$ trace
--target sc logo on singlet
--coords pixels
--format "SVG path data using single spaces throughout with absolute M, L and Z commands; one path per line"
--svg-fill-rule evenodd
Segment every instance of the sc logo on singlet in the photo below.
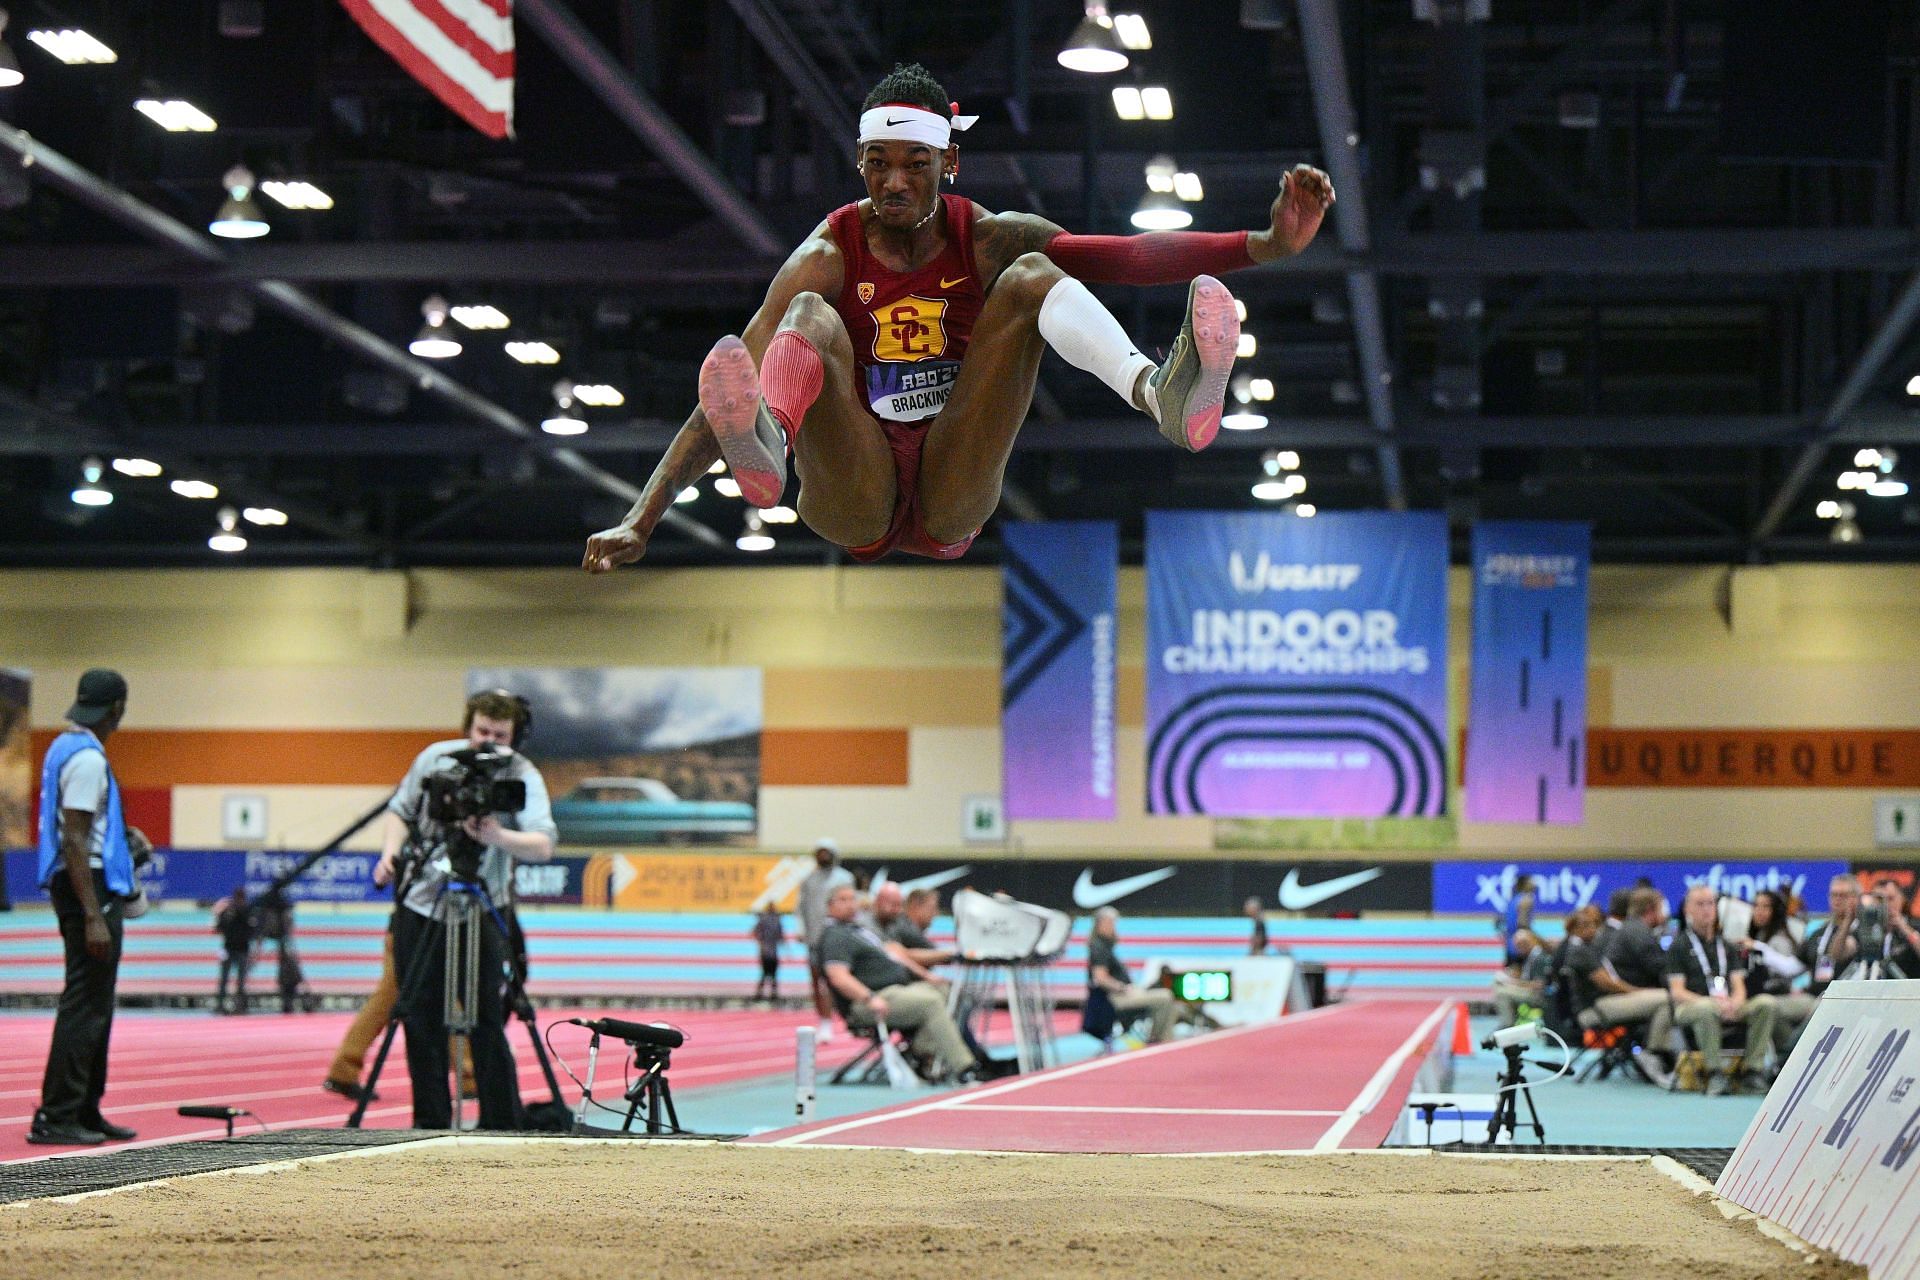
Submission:
M 874 359 L 883 362 L 912 362 L 941 356 L 948 345 L 943 320 L 948 300 L 908 296 L 869 312 L 875 324 Z

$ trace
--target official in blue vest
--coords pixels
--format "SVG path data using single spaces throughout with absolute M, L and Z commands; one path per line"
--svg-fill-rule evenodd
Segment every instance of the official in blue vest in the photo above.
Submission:
M 94 668 L 83 675 L 64 731 L 52 741 L 42 769 L 37 882 L 49 894 L 65 948 L 65 974 L 38 1108 L 27 1141 L 43 1145 L 92 1145 L 135 1138 L 134 1131 L 108 1122 L 101 1113 L 124 923 L 130 905 L 140 901 L 134 864 L 152 852 L 145 836 L 125 823 L 120 790 L 105 756 L 105 743 L 120 724 L 127 703 L 127 683 L 116 671 Z

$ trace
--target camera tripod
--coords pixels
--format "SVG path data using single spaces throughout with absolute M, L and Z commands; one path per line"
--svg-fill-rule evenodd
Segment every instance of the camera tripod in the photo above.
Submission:
M 1523 1073 L 1524 1063 L 1522 1044 L 1505 1045 L 1506 1067 L 1498 1083 L 1497 1102 L 1489 1124 L 1487 1142 L 1490 1146 L 1497 1143 L 1503 1127 L 1510 1140 L 1515 1137 L 1518 1124 L 1518 1103 L 1520 1095 L 1525 1096 L 1528 1115 L 1537 1141 L 1544 1145 L 1545 1132 Z
M 442 948 L 443 980 L 442 1030 L 455 1041 L 449 1056 L 455 1063 L 462 1048 L 471 1060 L 483 977 L 497 983 L 506 978 L 506 1008 L 523 1022 L 555 1102 L 563 1096 L 558 1079 L 538 1032 L 533 1008 L 524 990 L 524 967 L 517 954 L 502 974 L 482 975 L 483 933 L 490 921 L 511 952 L 513 935 L 477 874 L 477 848 L 452 848 L 454 871 L 436 901 L 435 924 L 442 936 L 420 943 L 398 984 L 398 995 L 375 1059 L 346 1127 L 359 1128 L 404 1017 L 414 1010 L 433 963 L 436 944 Z M 452 1091 L 454 1129 L 463 1127 L 464 1099 L 459 1088 Z M 405 886 L 397 890 L 397 911 L 405 911 Z

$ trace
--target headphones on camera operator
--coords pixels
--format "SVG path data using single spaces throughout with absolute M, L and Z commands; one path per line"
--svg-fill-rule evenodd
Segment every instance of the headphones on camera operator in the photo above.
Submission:
M 532 732 L 534 719 L 531 703 L 527 698 L 502 687 L 496 687 L 471 693 L 466 700 L 462 724 L 462 735 L 470 733 L 476 716 L 486 715 L 491 719 L 508 718 L 513 726 L 508 745 L 517 752 Z M 394 881 L 396 903 L 404 899 L 419 871 L 438 849 L 437 842 L 430 846 L 417 816 L 404 817 L 408 833 L 399 858 L 400 865 Z M 485 749 L 469 747 L 441 758 L 465 757 L 468 762 L 474 759 L 474 754 Z M 495 716 L 488 708 L 488 703 L 497 708 L 503 703 L 507 704 L 505 717 Z M 431 807 L 432 799 L 429 793 L 424 807 Z

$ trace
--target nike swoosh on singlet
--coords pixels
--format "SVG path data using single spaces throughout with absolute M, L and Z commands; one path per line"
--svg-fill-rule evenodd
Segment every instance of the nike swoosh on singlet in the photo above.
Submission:
M 940 282 L 940 288 L 944 289 L 952 287 L 967 280 L 970 276 L 964 275 L 963 276 L 950 281 L 943 278 Z

